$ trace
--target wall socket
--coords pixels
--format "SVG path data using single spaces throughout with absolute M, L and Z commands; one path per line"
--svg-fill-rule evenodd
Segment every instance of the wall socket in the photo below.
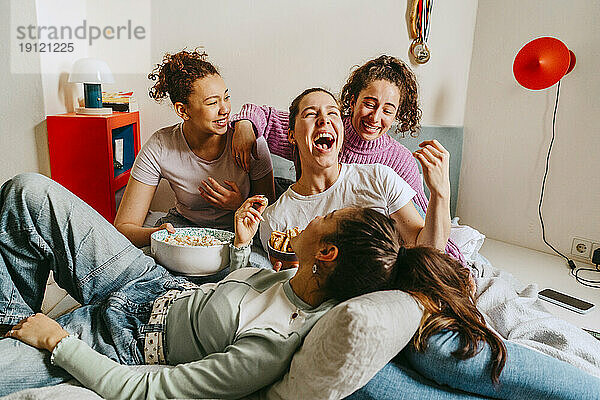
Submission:
M 587 262 L 591 262 L 591 258 L 594 250 L 600 247 L 600 242 L 595 242 L 589 239 L 574 237 L 572 243 L 571 251 L 571 255 L 576 257 Z

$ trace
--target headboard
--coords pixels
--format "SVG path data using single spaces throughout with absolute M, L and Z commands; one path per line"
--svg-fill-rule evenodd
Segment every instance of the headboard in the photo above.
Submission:
M 419 143 L 425 140 L 436 139 L 449 151 L 450 155 L 451 212 L 451 216 L 455 216 L 460 171 L 462 155 L 463 133 L 463 127 L 423 126 L 420 131 L 418 137 L 414 138 L 407 134 L 404 138 L 399 135 L 393 134 L 389 135 L 412 151 L 418 150 Z M 272 156 L 275 176 L 283 177 L 288 179 L 295 180 L 295 170 L 292 162 L 277 156 Z M 426 194 L 429 195 L 427 188 L 425 188 Z M 394 131 L 393 127 L 390 131 Z
M 418 150 L 418 144 L 426 140 L 436 139 L 450 152 L 450 171 L 451 199 L 451 216 L 455 216 L 462 156 L 463 134 L 463 127 L 429 126 L 422 126 L 418 136 L 415 138 L 407 134 L 403 137 L 393 134 L 391 136 L 412 151 Z M 429 192 L 426 186 L 425 191 L 429 197 Z

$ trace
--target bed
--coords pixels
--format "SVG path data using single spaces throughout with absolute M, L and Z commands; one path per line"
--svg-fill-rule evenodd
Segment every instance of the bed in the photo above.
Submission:
M 365 384 L 408 343 L 418 326 L 422 313 L 420 306 L 409 296 L 401 292 L 379 292 L 362 296 L 336 306 L 317 323 L 293 358 L 289 371 L 276 383 L 247 398 L 254 399 L 337 399 L 346 397 Z M 492 265 L 479 251 L 485 239 L 484 235 L 469 227 L 459 225 L 455 217 L 451 237 L 459 246 L 468 261 L 473 264 L 477 273 L 479 307 L 486 317 L 490 326 L 505 337 L 569 362 L 590 373 L 600 377 L 600 342 L 578 328 L 551 315 L 537 298 L 537 285 L 524 285 L 508 273 Z M 402 143 L 415 150 L 419 141 L 436 137 L 451 153 L 452 216 L 455 215 L 462 146 L 462 129 L 455 127 L 424 127 L 419 138 L 401 138 Z M 29 389 L 4 397 L 11 400 L 38 399 L 101 399 L 94 392 L 78 386 L 76 380 L 49 388 Z M 43 309 L 49 316 L 56 317 L 78 305 L 50 279 Z M 291 163 L 274 157 L 275 175 L 286 178 L 293 178 L 295 174 Z M 131 367 L 150 371 L 166 367 L 148 366 Z M 151 212 L 148 224 L 160 215 Z

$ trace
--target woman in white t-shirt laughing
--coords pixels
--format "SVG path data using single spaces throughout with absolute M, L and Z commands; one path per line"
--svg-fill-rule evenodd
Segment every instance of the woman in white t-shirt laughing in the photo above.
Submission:
M 266 247 L 272 230 L 284 231 L 297 226 L 302 230 L 314 217 L 325 215 L 334 210 L 354 206 L 374 209 L 395 220 L 401 240 L 408 246 L 431 246 L 443 251 L 448 240 L 450 229 L 450 214 L 449 153 L 435 140 L 422 142 L 414 155 L 423 167 L 425 181 L 431 192 L 430 202 L 424 221 L 411 201 L 416 192 L 389 167 L 381 164 L 343 164 L 338 162 L 338 156 L 344 140 L 344 128 L 338 103 L 332 94 L 320 87 L 306 90 L 293 101 L 290 107 L 288 140 L 295 146 L 296 156 L 301 162 L 295 168 L 301 167 L 300 178 L 273 204 L 264 213 L 265 222 L 261 223 L 260 232 L 262 246 Z
M 256 156 L 247 172 L 236 164 L 231 149 L 232 130 L 228 127 L 231 108 L 229 90 L 215 66 L 206 60 L 206 54 L 196 50 L 189 52 L 184 50 L 174 54 L 167 53 L 148 78 L 156 82 L 149 92 L 150 97 L 160 102 L 168 96 L 182 122 L 158 130 L 144 145 L 137 157 L 114 223 L 115 227 L 138 247 L 150 245 L 150 234 L 160 229 L 174 231 L 173 226 L 199 226 L 233 231 L 234 211 L 251 195 L 262 194 L 272 201 L 274 197 L 273 175 L 270 155 L 265 141 L 257 141 Z M 165 178 L 176 195 L 176 204 L 166 217 L 161 219 L 155 228 L 143 228 L 143 224 L 159 182 Z

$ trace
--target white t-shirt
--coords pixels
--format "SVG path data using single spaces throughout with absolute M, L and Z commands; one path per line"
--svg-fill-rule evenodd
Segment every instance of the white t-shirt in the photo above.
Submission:
M 260 223 L 260 237 L 265 251 L 272 230 L 284 231 L 296 227 L 303 229 L 317 216 L 323 216 L 332 211 L 353 206 L 371 208 L 389 216 L 407 204 L 413 198 L 416 193 L 394 170 L 387 166 L 380 164 L 341 164 L 340 175 L 333 185 L 323 192 L 312 195 L 304 196 L 293 191 L 291 187 L 273 204 L 266 209 L 263 215 L 265 221 Z
M 157 186 L 161 178 L 167 179 L 177 199 L 176 209 L 183 216 L 199 226 L 222 229 L 233 230 L 233 215 L 235 211 L 225 210 L 216 207 L 209 203 L 201 197 L 198 190 L 203 180 L 211 177 L 226 188 L 230 188 L 223 181 L 227 180 L 234 181 L 238 186 L 244 199 L 248 197 L 250 190 L 250 180 L 259 180 L 272 171 L 272 162 L 265 138 L 257 138 L 257 146 L 258 160 L 252 159 L 249 174 L 235 164 L 231 149 L 231 143 L 233 132 L 231 128 L 227 133 L 227 143 L 224 151 L 218 158 L 212 161 L 207 161 L 197 156 L 190 148 L 183 134 L 181 122 L 174 125 L 160 129 L 146 142 L 138 155 L 132 168 L 131 175 L 135 180 L 153 186 Z

